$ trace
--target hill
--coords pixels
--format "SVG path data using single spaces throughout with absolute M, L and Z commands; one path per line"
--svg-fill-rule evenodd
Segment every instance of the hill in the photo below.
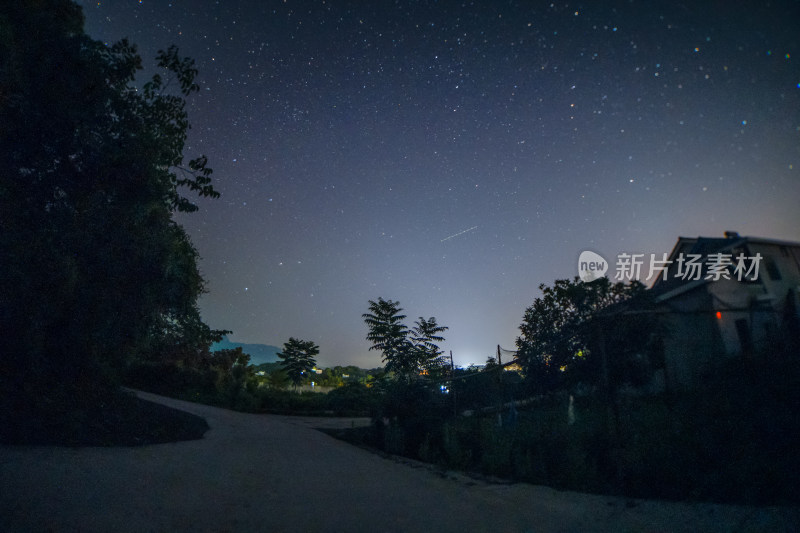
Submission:
M 259 365 L 265 363 L 273 363 L 279 361 L 277 354 L 282 349 L 275 346 L 263 344 L 251 344 L 232 342 L 226 336 L 218 343 L 213 343 L 210 350 L 215 351 L 226 349 L 234 349 L 241 346 L 243 352 L 251 355 L 250 364 L 255 365 Z

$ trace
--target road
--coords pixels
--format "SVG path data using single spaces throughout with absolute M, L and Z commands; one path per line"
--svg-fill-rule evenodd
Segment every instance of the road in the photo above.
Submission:
M 800 510 L 793 508 L 761 508 L 632 500 L 559 491 L 525 484 L 492 484 L 454 473 L 443 473 L 410 461 L 389 459 L 349 445 L 306 426 L 311 422 L 291 417 L 247 414 L 140 393 L 141 397 L 206 417 L 211 428 L 202 440 L 129 448 L 0 447 L 0 530 L 9 532 L 48 531 L 114 532 L 173 531 L 243 532 L 254 531 L 384 531 L 601 532 L 793 531 L 800 522 Z

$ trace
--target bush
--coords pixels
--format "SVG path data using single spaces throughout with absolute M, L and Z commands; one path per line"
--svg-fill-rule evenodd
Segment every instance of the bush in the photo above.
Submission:
M 301 415 L 312 415 L 321 416 L 333 414 L 327 407 L 325 394 L 309 392 L 298 393 L 291 391 L 262 387 L 256 391 L 258 411 L 278 414 Z
M 141 363 L 129 367 L 124 377 L 124 383 L 131 387 L 159 394 L 188 400 L 209 402 L 217 394 L 216 381 L 216 375 L 211 372 L 204 372 L 193 368 L 180 366 L 170 363 Z
M 331 410 L 338 416 L 370 416 L 375 414 L 378 403 L 377 393 L 364 385 L 356 382 L 350 382 L 341 387 L 336 388 L 330 391 L 325 397 L 327 408 Z

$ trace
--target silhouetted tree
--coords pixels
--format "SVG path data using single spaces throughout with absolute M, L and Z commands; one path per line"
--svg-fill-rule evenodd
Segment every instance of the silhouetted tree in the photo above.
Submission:
M 447 330 L 448 326 L 439 326 L 435 317 L 431 317 L 427 320 L 423 317 L 419 317 L 419 320 L 415 321 L 415 326 L 410 330 L 412 347 L 416 354 L 418 366 L 434 374 L 438 374 L 443 367 L 448 364 L 442 356 L 443 352 L 436 343 L 444 341 L 444 337 L 439 334 Z
M 3 398 L 28 397 L 63 386 L 87 393 L 101 389 L 126 362 L 147 353 L 192 354 L 202 350 L 221 333 L 213 331 L 201 321 L 195 301 L 205 288 L 197 266 L 197 252 L 185 231 L 172 218 L 175 211 L 190 212 L 198 208 L 178 192 L 181 187 L 209 198 L 219 196 L 210 183 L 211 171 L 204 156 L 184 164 L 183 149 L 189 126 L 184 99 L 199 88 L 194 82 L 197 72 L 191 59 L 182 59 L 174 46 L 158 54 L 159 73 L 143 86 L 133 82 L 142 62 L 133 45 L 124 40 L 108 46 L 85 35 L 81 7 L 67 0 L 4 2 L 0 5 L 0 222 L 0 333 L 4 346 L 0 362 L 0 390 Z
M 289 341 L 284 344 L 283 351 L 277 354 L 284 369 L 296 388 L 304 380 L 304 374 L 308 374 L 316 365 L 315 356 L 319 354 L 319 348 L 314 342 L 301 340 L 290 337 Z
M 368 327 L 368 333 L 366 339 L 372 343 L 369 350 L 380 350 L 383 354 L 382 358 L 387 371 L 402 374 L 406 374 L 414 371 L 416 367 L 416 362 L 409 354 L 407 337 L 409 330 L 402 321 L 407 317 L 403 314 L 398 302 L 390 300 L 384 300 L 379 297 L 377 301 L 369 301 L 369 312 L 361 315 Z
M 382 358 L 387 372 L 393 372 L 407 379 L 417 375 L 423 370 L 440 366 L 444 363 L 441 358 L 442 352 L 436 343 L 445 340 L 439 334 L 447 330 L 447 327 L 439 325 L 435 317 L 426 318 L 420 317 L 415 323 L 415 328 L 409 329 L 403 322 L 407 315 L 401 314 L 400 302 L 378 298 L 377 302 L 369 300 L 369 312 L 362 315 L 368 329 L 367 340 L 371 342 L 370 350 L 380 350 L 383 354 Z
M 648 358 L 658 330 L 655 315 L 649 313 L 649 295 L 641 283 L 612 283 L 605 277 L 587 284 L 576 278 L 572 280 L 557 280 L 552 287 L 540 285 L 543 294 L 526 310 L 517 343 L 519 357 L 523 360 L 528 383 L 535 392 L 545 392 L 572 386 L 579 382 L 595 385 L 606 384 L 615 388 L 626 382 L 638 385 L 647 380 Z

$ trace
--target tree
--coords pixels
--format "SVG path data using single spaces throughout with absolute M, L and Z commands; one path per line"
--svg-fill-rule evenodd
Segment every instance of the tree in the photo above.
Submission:
M 416 362 L 409 352 L 409 343 L 407 339 L 409 330 L 402 322 L 407 316 L 400 314 L 403 310 L 399 306 L 399 302 L 383 299 L 379 297 L 377 301 L 368 300 L 370 312 L 361 315 L 368 327 L 368 333 L 366 339 L 372 343 L 369 350 L 380 350 L 383 354 L 382 358 L 388 371 L 400 374 L 406 374 L 412 372 L 416 369 Z
M 174 46 L 158 53 L 159 74 L 139 88 L 133 81 L 143 65 L 134 45 L 124 41 L 108 46 L 85 35 L 80 7 L 67 0 L 36 1 L 3 2 L 0 9 L 0 188 L 0 333 L 5 345 L 0 364 L 0 399 L 24 398 L 61 387 L 87 394 L 104 387 L 129 360 L 158 352 L 196 353 L 221 336 L 201 321 L 195 300 L 206 288 L 197 266 L 198 254 L 185 231 L 173 219 L 174 212 L 193 212 L 197 207 L 179 193 L 182 188 L 205 197 L 217 198 L 204 155 L 184 164 L 183 150 L 189 126 L 184 99 L 197 90 L 193 61 L 181 58 Z
M 368 329 L 367 340 L 372 343 L 369 349 L 382 351 L 387 371 L 393 372 L 408 379 L 419 374 L 423 369 L 429 369 L 442 364 L 441 356 L 442 352 L 436 343 L 445 340 L 439 334 L 447 330 L 447 327 L 439 325 L 435 317 L 427 319 L 420 317 L 411 330 L 402 322 L 406 317 L 399 306 L 399 302 L 378 298 L 377 302 L 369 300 L 369 312 L 362 315 Z
M 417 366 L 431 373 L 440 373 L 440 371 L 447 363 L 442 356 L 443 352 L 436 343 L 444 341 L 444 337 L 439 334 L 450 328 L 438 325 L 437 321 L 435 317 L 431 317 L 427 320 L 423 317 L 419 317 L 419 320 L 415 321 L 415 327 L 411 329 L 411 343 L 416 354 Z
M 289 341 L 284 344 L 283 351 L 277 354 L 284 369 L 296 388 L 304 379 L 304 375 L 311 371 L 316 365 L 315 356 L 319 354 L 319 348 L 314 342 L 301 340 L 290 337 Z
M 282 369 L 277 369 L 268 374 L 266 381 L 270 388 L 281 390 L 285 389 L 290 381 L 290 380 L 286 372 Z
M 651 354 L 658 329 L 654 315 L 650 313 L 649 294 L 640 282 L 612 284 L 606 277 L 587 284 L 577 278 L 557 280 L 552 287 L 540 285 L 543 294 L 526 310 L 517 343 L 519 357 L 523 360 L 528 382 L 536 392 L 545 392 L 572 386 L 580 382 L 595 385 L 608 385 L 615 388 L 627 381 L 637 385 L 646 379 L 647 361 L 641 357 Z

